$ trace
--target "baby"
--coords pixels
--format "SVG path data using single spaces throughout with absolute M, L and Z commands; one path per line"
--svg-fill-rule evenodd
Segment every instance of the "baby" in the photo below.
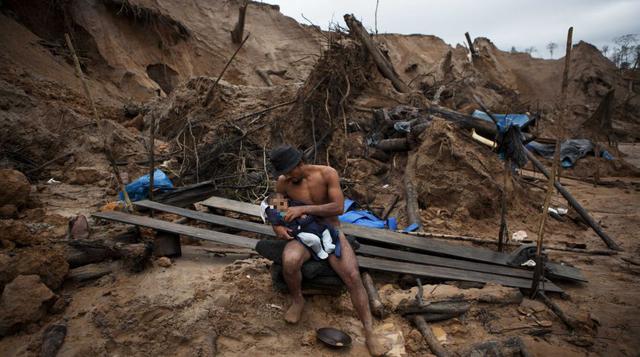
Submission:
M 316 260 L 323 260 L 335 251 L 336 256 L 339 256 L 339 246 L 337 250 L 336 243 L 338 239 L 338 232 L 331 226 L 326 224 L 320 223 L 317 217 L 309 215 L 304 215 L 288 223 L 284 219 L 289 206 L 295 206 L 304 205 L 300 202 L 287 199 L 283 194 L 275 193 L 265 199 L 261 206 L 263 214 L 263 219 L 273 225 L 282 225 L 292 230 L 292 235 L 304 245 L 311 249 Z

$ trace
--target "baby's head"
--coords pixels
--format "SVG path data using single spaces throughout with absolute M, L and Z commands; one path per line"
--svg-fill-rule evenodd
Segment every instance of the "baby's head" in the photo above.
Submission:
M 272 193 L 272 194 L 268 196 L 268 201 L 267 201 L 270 206 L 280 212 L 284 212 L 287 211 L 289 202 L 287 198 L 283 194 L 279 193 Z

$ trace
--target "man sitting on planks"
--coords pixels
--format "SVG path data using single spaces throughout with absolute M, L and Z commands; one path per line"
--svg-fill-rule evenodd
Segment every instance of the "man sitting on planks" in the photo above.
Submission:
M 305 164 L 302 158 L 302 153 L 288 144 L 271 150 L 270 160 L 276 171 L 277 180 L 276 192 L 283 194 L 291 199 L 303 202 L 306 205 L 289 207 L 285 216 L 285 221 L 291 221 L 304 215 L 324 217 L 324 221 L 337 229 L 341 225 L 337 216 L 343 213 L 344 196 L 339 183 L 338 171 L 329 166 Z M 328 261 L 333 270 L 340 276 L 350 294 L 352 303 L 365 330 L 366 345 L 373 356 L 380 356 L 387 352 L 381 338 L 373 333 L 373 324 L 367 294 L 361 279 L 355 254 L 343 233 L 339 231 L 339 243 L 341 247 L 341 255 L 338 259 L 333 253 L 328 257 Z M 289 240 L 283 252 L 282 258 L 284 279 L 292 296 L 292 303 L 283 316 L 287 322 L 294 324 L 299 321 L 305 304 L 301 289 L 302 274 L 301 267 L 312 256 L 308 248 L 292 237 L 290 228 L 280 225 L 276 225 L 272 228 L 279 238 Z

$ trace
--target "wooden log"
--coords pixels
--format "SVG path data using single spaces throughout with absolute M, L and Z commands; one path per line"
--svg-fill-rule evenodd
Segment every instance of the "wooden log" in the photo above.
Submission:
M 234 28 L 231 32 L 231 37 L 233 44 L 237 44 L 241 43 L 243 37 L 246 14 L 249 2 L 247 0 L 239 7 L 238 20 Z
M 83 282 L 89 280 L 96 279 L 111 273 L 115 268 L 115 264 L 112 262 L 106 262 L 104 263 L 90 264 L 83 266 L 71 269 L 67 274 L 67 278 L 72 280 L 76 282 Z
M 422 230 L 422 225 L 416 189 L 414 184 L 415 180 L 415 169 L 417 158 L 416 153 L 411 153 L 408 158 L 405 171 L 404 180 L 405 192 L 406 212 L 409 225 L 410 224 L 418 224 L 418 230 Z
M 584 220 L 600 237 L 610 249 L 622 251 L 621 247 L 603 231 L 599 224 L 591 217 L 585 208 L 581 206 L 573 196 L 556 180 L 553 185 Z M 526 150 L 527 156 L 534 166 L 548 178 L 550 177 L 550 174 L 544 166 L 530 151 Z
M 400 304 L 397 310 L 401 315 L 418 314 L 425 315 L 423 314 L 447 315 L 454 317 L 459 316 L 467 312 L 470 308 L 470 303 L 465 301 L 445 301 L 429 303 L 418 305 L 415 301 L 411 301 L 404 304 Z
M 423 336 L 432 353 L 439 357 L 448 357 L 449 353 L 441 346 L 431 328 L 425 320 L 421 315 L 412 315 L 412 321 L 416 326 Z
M 565 314 L 559 306 L 545 295 L 543 292 L 538 292 L 538 297 L 554 312 L 569 329 L 574 330 L 576 327 L 576 322 Z
M 375 144 L 375 148 L 386 152 L 405 151 L 409 150 L 409 146 L 407 138 L 393 138 L 391 139 L 384 139 Z
M 470 36 L 469 33 L 470 32 L 465 32 L 465 35 L 467 42 L 469 46 L 470 51 L 472 55 L 472 57 L 477 57 L 478 55 L 478 54 L 474 46 Z
M 374 315 L 375 316 L 381 319 L 385 319 L 385 311 L 384 306 L 380 300 L 380 297 L 377 290 L 371 277 L 368 272 L 362 272 L 362 280 L 367 293 L 371 310 Z
M 444 119 L 455 123 L 466 129 L 474 129 L 479 133 L 489 137 L 495 137 L 496 133 L 496 128 L 494 124 L 490 122 L 457 112 L 448 108 L 435 105 L 430 105 L 428 109 L 427 108 L 428 113 L 436 115 Z
M 75 240 L 68 243 L 70 247 L 66 257 L 71 267 L 77 267 L 92 263 L 97 263 L 109 259 L 123 259 L 128 269 L 135 272 L 143 270 L 151 256 L 151 249 L 149 245 L 140 243 L 136 244 L 127 244 L 107 241 L 89 240 Z
M 356 19 L 353 15 L 345 14 L 344 19 L 350 31 L 350 34 L 360 42 L 365 47 L 372 58 L 381 74 L 386 78 L 390 80 L 396 90 L 402 93 L 409 93 L 412 91 L 410 87 L 401 80 L 389 60 L 385 57 L 364 27 L 361 22 Z

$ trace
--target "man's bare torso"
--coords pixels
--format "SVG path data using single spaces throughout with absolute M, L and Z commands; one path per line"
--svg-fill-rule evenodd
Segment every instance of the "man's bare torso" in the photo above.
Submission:
M 287 180 L 284 176 L 279 176 L 277 184 L 277 191 L 285 194 L 290 198 L 304 203 L 310 205 L 322 205 L 330 202 L 328 191 L 327 170 L 335 170 L 329 166 L 313 165 L 305 165 L 305 173 L 304 177 L 300 182 L 296 183 L 291 180 Z M 338 226 L 339 221 L 336 215 L 332 217 L 324 217 L 325 221 L 331 225 Z

